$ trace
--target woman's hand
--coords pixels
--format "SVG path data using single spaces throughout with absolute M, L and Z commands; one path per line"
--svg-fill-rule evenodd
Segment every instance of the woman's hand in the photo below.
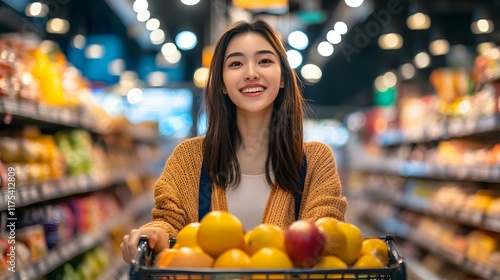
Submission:
M 132 230 L 129 235 L 125 235 L 121 244 L 122 256 L 123 260 L 128 264 L 130 264 L 132 259 L 134 258 L 137 251 L 138 245 L 139 240 L 141 235 L 145 235 L 148 239 L 149 247 L 157 254 L 163 250 L 169 248 L 169 235 L 165 231 L 160 228 L 150 227 L 145 227 L 147 228 L 135 229 Z

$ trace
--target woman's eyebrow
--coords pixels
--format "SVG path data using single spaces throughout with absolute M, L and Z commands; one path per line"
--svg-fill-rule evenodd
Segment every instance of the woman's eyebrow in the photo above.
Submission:
M 270 50 L 260 50 L 254 53 L 257 55 L 266 54 L 271 54 L 275 56 L 276 56 L 274 52 Z M 234 53 L 230 53 L 226 58 L 226 60 L 232 57 L 239 56 L 244 56 L 244 54 L 240 52 L 232 52 Z

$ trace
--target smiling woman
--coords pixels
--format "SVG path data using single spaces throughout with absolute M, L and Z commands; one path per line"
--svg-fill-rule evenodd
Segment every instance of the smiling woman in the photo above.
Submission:
M 322 217 L 332 217 L 343 221 L 346 208 L 346 200 L 343 195 L 335 160 L 331 149 L 322 142 L 303 142 L 304 101 L 296 74 L 290 67 L 284 46 L 277 31 L 264 21 L 258 20 L 251 23 L 238 21 L 229 27 L 216 44 L 204 94 L 208 125 L 206 136 L 187 139 L 177 146 L 167 162 L 164 171 L 155 186 L 156 206 L 153 210 L 153 221 L 125 236 L 122 243 L 123 259 L 129 263 L 135 253 L 140 235 L 147 235 L 154 250 L 160 253 L 168 244 L 168 238 L 176 236 L 177 232 L 187 224 L 200 221 L 208 211 L 223 211 L 231 213 L 241 220 L 245 229 L 249 230 L 262 223 L 274 225 L 285 229 L 296 220 L 316 220 Z

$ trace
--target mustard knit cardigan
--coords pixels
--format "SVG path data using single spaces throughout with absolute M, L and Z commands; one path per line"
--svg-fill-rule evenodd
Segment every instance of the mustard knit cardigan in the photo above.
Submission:
M 160 227 L 172 237 L 176 237 L 179 230 L 189 223 L 198 221 L 198 201 L 199 183 L 203 157 L 202 146 L 203 137 L 194 137 L 184 141 L 177 146 L 167 161 L 163 171 L 156 183 L 154 192 L 155 206 L 152 212 L 152 222 L 146 224 L 142 227 Z M 299 216 L 299 219 L 305 219 L 314 221 L 321 217 L 328 216 L 344 221 L 344 215 L 347 205 L 346 199 L 342 194 L 342 189 L 332 151 L 327 145 L 319 142 L 305 142 L 304 149 L 307 160 L 307 169 Z M 263 214 L 262 223 L 273 224 L 285 229 L 295 220 L 294 213 L 294 198 L 293 194 L 278 188 L 272 188 Z M 213 184 L 210 211 L 228 211 L 225 190 Z

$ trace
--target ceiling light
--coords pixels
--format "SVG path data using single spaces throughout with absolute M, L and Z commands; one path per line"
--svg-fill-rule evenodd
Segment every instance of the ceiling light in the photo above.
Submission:
M 175 64 L 179 62 L 182 57 L 180 51 L 176 50 L 172 55 L 168 56 L 165 57 L 166 61 L 171 64 Z
M 195 5 L 201 1 L 199 0 L 181 0 L 182 3 L 189 6 Z
M 343 35 L 347 33 L 348 32 L 348 28 L 345 22 L 339 21 L 334 24 L 334 30 L 338 32 L 341 35 Z
M 383 81 L 386 88 L 390 88 L 394 87 L 397 83 L 397 77 L 395 73 L 391 71 L 389 71 L 383 75 Z
M 406 63 L 401 66 L 399 70 L 400 70 L 400 73 L 401 77 L 408 80 L 408 79 L 412 79 L 415 75 L 415 67 L 410 63 Z
M 25 11 L 26 16 L 33 17 L 43 17 L 47 16 L 49 9 L 47 5 L 39 2 L 34 2 L 26 6 Z
M 406 22 L 409 29 L 416 30 L 422 30 L 427 29 L 430 27 L 431 23 L 430 17 L 424 13 L 418 12 L 408 17 Z
M 430 53 L 435 56 L 444 55 L 448 53 L 450 48 L 450 46 L 447 40 L 443 39 L 437 39 L 439 40 L 434 40 L 434 41 L 430 43 L 429 48 Z
M 153 30 L 150 34 L 150 39 L 153 44 L 158 45 L 163 43 L 165 39 L 165 35 L 164 31 L 160 29 L 155 29 L 157 30 Z
M 326 39 L 332 44 L 339 44 L 342 40 L 341 34 L 336 30 L 331 30 L 327 32 Z
M 429 66 L 431 61 L 430 56 L 424 51 L 422 51 L 415 56 L 414 61 L 415 66 L 419 69 L 421 69 L 425 68 Z
M 77 35 L 73 37 L 72 42 L 73 47 L 77 48 L 78 49 L 83 49 L 85 47 L 86 39 L 83 35 Z
M 137 88 L 133 88 L 129 90 L 127 94 L 127 101 L 131 104 L 136 104 L 140 102 L 142 100 L 143 96 L 143 92 L 141 89 Z
M 320 55 L 324 57 L 327 57 L 332 55 L 334 51 L 334 49 L 333 45 L 326 41 L 323 41 L 319 43 L 317 47 L 317 50 Z
M 345 2 L 349 7 L 356 8 L 362 5 L 364 1 L 365 0 L 345 0 Z
M 103 45 L 94 44 L 87 46 L 87 47 L 85 51 L 85 56 L 90 59 L 98 59 L 103 57 L 105 53 L 105 49 Z
M 155 18 L 150 18 L 146 23 L 146 29 L 150 31 L 152 31 L 158 29 L 160 26 L 160 22 L 159 20 Z
M 387 50 L 400 49 L 403 45 L 403 39 L 401 35 L 396 33 L 387 33 L 389 34 L 384 34 L 379 37 L 378 42 L 379 45 L 381 49 Z
M 174 54 L 177 49 L 177 48 L 175 44 L 171 42 L 167 42 L 169 43 L 165 43 L 161 48 L 161 53 L 165 56 L 169 56 Z
M 485 34 L 492 33 L 494 29 L 494 25 L 492 21 L 491 20 L 483 19 L 479 19 L 479 20 L 472 23 L 471 26 L 471 31 L 475 34 Z
M 309 42 L 307 35 L 304 32 L 300 31 L 292 31 L 288 36 L 288 41 L 289 45 L 296 49 L 300 50 L 304 50 L 308 46 Z
M 136 13 L 140 13 L 148 9 L 148 1 L 146 0 L 136 0 L 133 4 L 133 9 Z
M 68 21 L 60 18 L 53 18 L 47 21 L 46 29 L 48 33 L 57 34 L 64 34 L 68 32 L 70 25 Z
M 194 48 L 196 46 L 197 42 L 197 37 L 193 32 L 189 31 L 182 31 L 176 36 L 175 41 L 179 49 L 186 50 L 190 50 Z
M 148 10 L 144 10 L 146 11 L 143 11 L 137 14 L 137 20 L 140 22 L 145 22 L 150 19 L 150 12 Z
M 290 50 L 286 52 L 288 61 L 290 65 L 291 68 L 294 69 L 301 65 L 303 60 L 301 53 L 296 50 Z
M 196 86 L 200 88 L 204 88 L 206 84 L 208 77 L 209 72 L 208 68 L 202 67 L 196 70 L 193 76 L 193 81 Z
M 388 89 L 387 88 L 385 84 L 383 75 L 380 75 L 375 79 L 374 84 L 375 89 L 380 92 L 384 92 Z
M 302 76 L 305 80 L 309 82 L 314 83 L 318 82 L 321 78 L 322 76 L 322 72 L 320 68 L 316 65 L 312 64 L 307 64 L 302 67 L 300 72 Z

